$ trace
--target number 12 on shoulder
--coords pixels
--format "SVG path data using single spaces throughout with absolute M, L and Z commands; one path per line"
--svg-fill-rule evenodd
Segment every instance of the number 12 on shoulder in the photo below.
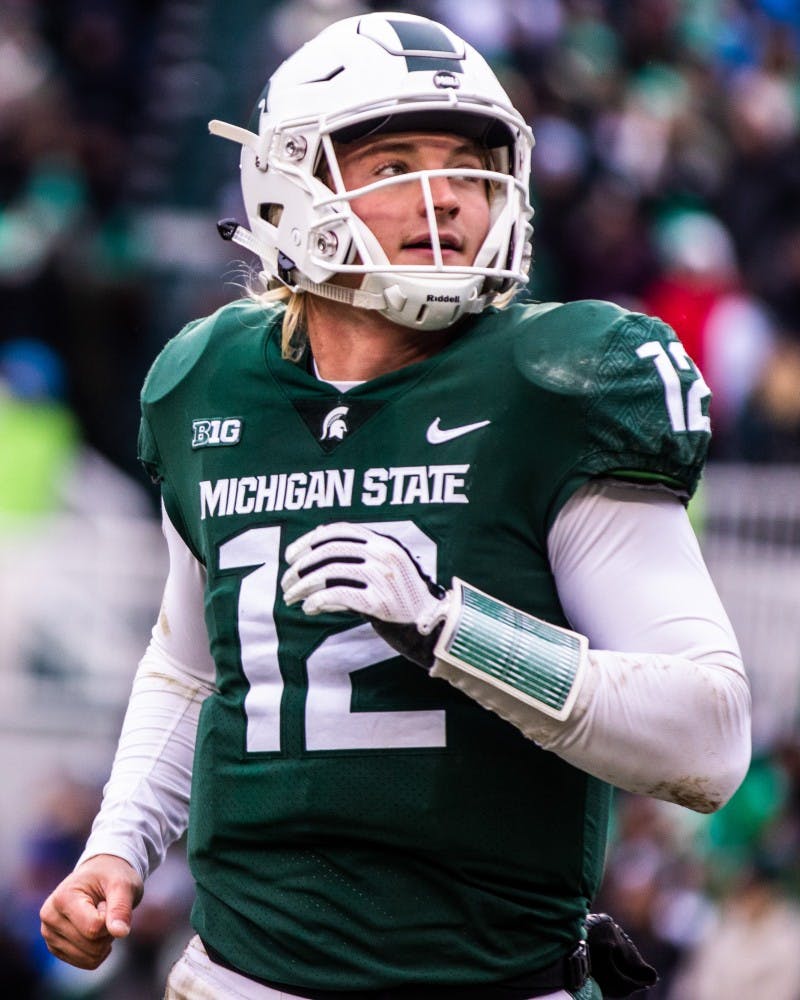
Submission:
M 711 395 L 711 391 L 698 369 L 690 359 L 683 345 L 678 341 L 670 342 L 667 349 L 660 341 L 649 341 L 639 346 L 636 352 L 639 357 L 651 359 L 663 384 L 667 412 L 672 429 L 676 433 L 694 432 L 698 431 L 710 433 L 710 418 L 702 413 L 702 401 Z M 680 375 L 680 371 L 692 371 L 693 379 L 684 402 Z

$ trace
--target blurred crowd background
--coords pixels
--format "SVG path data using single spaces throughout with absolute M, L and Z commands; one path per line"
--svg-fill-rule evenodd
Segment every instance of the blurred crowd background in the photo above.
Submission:
M 0 10 L 0 630 L 0 743 L 4 775 L 0 809 L 0 994 L 13 1000 L 147 1000 L 158 997 L 169 962 L 187 938 L 191 889 L 179 845 L 149 886 L 130 938 L 98 973 L 80 974 L 50 959 L 38 937 L 38 906 L 78 856 L 97 804 L 131 678 L 158 605 L 163 564 L 156 517 L 157 497 L 135 461 L 139 387 L 156 352 L 184 323 L 238 296 L 250 265 L 216 235 L 216 219 L 243 215 L 238 193 L 238 148 L 207 135 L 213 117 L 244 124 L 266 77 L 285 56 L 330 21 L 370 9 L 402 9 L 442 19 L 488 57 L 534 131 L 535 264 L 528 294 L 538 299 L 603 298 L 661 316 L 673 325 L 714 391 L 711 485 L 694 509 L 701 537 L 743 534 L 730 502 L 746 493 L 767 504 L 738 546 L 726 578 L 759 586 L 730 592 L 733 606 L 786 602 L 782 654 L 776 625 L 753 656 L 760 688 L 754 764 L 731 805 L 709 819 L 645 799 L 618 795 L 607 878 L 596 906 L 617 915 L 662 974 L 651 1000 L 800 1000 L 800 743 L 796 710 L 800 680 L 800 516 L 793 498 L 800 494 L 800 4 L 795 0 L 457 0 L 380 4 L 327 0 L 3 0 Z M 782 554 L 756 564 L 766 542 Z

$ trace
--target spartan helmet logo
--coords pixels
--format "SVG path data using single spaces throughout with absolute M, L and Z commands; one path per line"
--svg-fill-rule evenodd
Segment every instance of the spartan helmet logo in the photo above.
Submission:
M 349 429 L 344 419 L 350 408 L 342 405 L 334 408 L 324 417 L 320 439 L 321 441 L 335 439 L 342 440 Z

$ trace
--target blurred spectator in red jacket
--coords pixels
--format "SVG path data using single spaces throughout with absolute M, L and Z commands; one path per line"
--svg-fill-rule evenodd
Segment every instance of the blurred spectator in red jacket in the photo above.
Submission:
M 698 210 L 677 212 L 660 225 L 656 236 L 663 271 L 644 295 L 644 311 L 661 317 L 675 329 L 691 357 L 700 369 L 713 392 L 712 416 L 714 424 L 716 457 L 739 457 L 735 428 L 742 411 L 773 354 L 775 341 L 772 321 L 766 306 L 743 287 L 734 244 L 728 231 L 719 220 L 710 214 Z

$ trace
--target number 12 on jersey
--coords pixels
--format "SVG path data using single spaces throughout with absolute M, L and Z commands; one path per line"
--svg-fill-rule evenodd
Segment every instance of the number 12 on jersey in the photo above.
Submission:
M 445 710 L 352 711 L 352 673 L 398 655 L 367 623 L 329 635 L 315 648 L 306 661 L 307 685 L 304 720 L 306 750 L 312 751 L 440 748 L 446 745 Z M 221 570 L 241 569 L 245 571 L 240 584 L 237 613 L 242 669 L 250 687 L 244 701 L 248 752 L 279 752 L 281 748 L 281 707 L 284 684 L 279 665 L 280 638 L 272 611 L 277 596 L 281 545 L 281 528 L 277 526 L 253 527 L 220 545 L 219 564 Z M 365 526 L 390 533 L 418 557 L 426 573 L 436 577 L 436 545 L 412 521 L 389 521 Z
M 711 390 L 679 341 L 670 342 L 667 349 L 658 341 L 649 341 L 638 347 L 636 352 L 639 358 L 651 358 L 664 387 L 665 403 L 672 430 L 677 433 L 693 431 L 710 432 L 710 418 L 702 413 L 702 401 L 711 395 Z M 684 401 L 679 371 L 691 371 L 694 377 Z

